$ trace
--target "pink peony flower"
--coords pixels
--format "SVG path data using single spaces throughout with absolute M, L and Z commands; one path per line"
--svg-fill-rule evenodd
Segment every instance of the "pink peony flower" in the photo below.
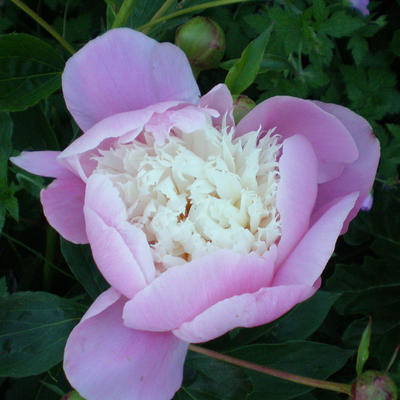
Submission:
M 62 152 L 25 152 L 12 160 L 15 164 L 35 174 L 56 178 L 40 195 L 47 220 L 63 237 L 75 243 L 90 243 L 95 261 L 111 288 L 99 296 L 72 332 L 66 345 L 64 367 L 71 384 L 88 400 L 115 399 L 165 400 L 171 398 L 181 385 L 184 360 L 190 342 L 204 342 L 215 338 L 236 327 L 252 327 L 270 322 L 314 294 L 320 284 L 320 276 L 333 251 L 338 236 L 345 231 L 371 189 L 379 157 L 379 145 L 367 121 L 344 107 L 283 96 L 271 98 L 258 105 L 235 126 L 232 117 L 232 98 L 226 86 L 218 85 L 199 100 L 199 91 L 184 54 L 172 44 L 160 44 L 140 33 L 127 29 L 116 29 L 90 42 L 67 62 L 62 81 L 66 105 L 84 133 Z
M 362 15 L 366 16 L 367 15 L 370 13 L 367 7 L 368 7 L 369 3 L 369 0 L 349 0 L 351 5 L 356 9 L 360 11 Z

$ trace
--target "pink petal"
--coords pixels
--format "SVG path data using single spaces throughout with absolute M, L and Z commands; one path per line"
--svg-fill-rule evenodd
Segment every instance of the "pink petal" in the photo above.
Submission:
M 132 111 L 114 115 L 103 120 L 94 126 L 73 142 L 60 154 L 59 158 L 60 162 L 66 165 L 84 180 L 90 175 L 96 166 L 96 162 L 92 158 L 97 155 L 97 148 L 108 149 L 113 142 L 117 139 L 124 143 L 134 140 L 138 136 L 145 126 L 151 120 L 154 115 L 160 114 L 180 104 L 179 102 L 167 102 L 150 106 L 142 110 Z
M 161 44 L 139 32 L 124 28 L 111 30 L 91 41 L 68 60 L 62 78 L 63 91 L 67 107 L 80 127 L 85 131 L 104 118 L 122 112 L 140 109 L 156 103 L 172 100 L 197 103 L 200 94 L 189 64 L 185 55 L 179 48 L 169 43 Z
M 166 331 L 178 328 L 183 322 L 192 320 L 195 316 L 219 301 L 240 294 L 253 292 L 264 286 L 268 285 L 272 278 L 273 266 L 276 256 L 276 248 L 272 248 L 263 258 L 254 254 L 244 255 L 226 251 L 221 251 L 195 260 L 184 265 L 170 268 L 151 283 L 126 304 L 123 315 L 124 321 L 127 326 L 138 329 L 157 331 Z
M 310 286 L 304 285 L 292 285 L 288 286 L 265 287 L 254 293 L 248 293 L 226 299 L 215 304 L 195 317 L 192 321 L 183 323 L 179 328 L 174 330 L 173 333 L 182 340 L 194 343 L 208 341 L 220 336 L 232 329 L 238 327 L 252 327 L 268 323 L 276 319 L 288 311 L 297 304 L 305 300 L 314 294 L 316 289 Z
M 33 174 L 47 177 L 60 178 L 69 178 L 74 176 L 71 172 L 58 162 L 57 158 L 60 153 L 59 151 L 39 151 L 29 152 L 23 151 L 19 156 L 15 157 L 10 157 L 10 159 L 14 164 L 23 169 Z
M 351 134 L 359 150 L 359 158 L 353 163 L 345 167 L 342 174 L 335 180 L 320 185 L 318 193 L 316 208 L 318 209 L 322 207 L 333 198 L 337 197 L 341 197 L 356 191 L 360 193 L 359 197 L 354 207 L 349 214 L 343 226 L 342 233 L 347 231 L 348 225 L 358 212 L 364 200 L 369 193 L 373 184 L 379 161 L 380 151 L 379 142 L 373 134 L 372 128 L 365 119 L 348 109 L 337 105 L 318 102 L 315 103 L 325 111 L 330 113 L 339 119 Z
M 312 212 L 317 194 L 317 177 L 318 165 L 316 157 L 312 147 L 308 140 L 303 135 L 295 135 L 290 137 L 283 142 L 283 151 L 279 161 L 280 181 L 277 194 L 277 206 L 280 216 L 282 233 L 278 248 L 278 255 L 277 266 L 282 262 L 308 229 Z
M 313 285 L 321 274 L 334 250 L 335 244 L 342 228 L 344 222 L 348 214 L 353 207 L 358 197 L 358 193 L 353 193 L 338 200 L 334 201 L 330 208 L 317 220 L 285 261 L 276 274 L 273 281 L 273 285 Z
M 85 193 L 85 184 L 79 178 L 73 176 L 66 178 L 59 178 L 54 181 L 45 189 L 41 191 L 40 196 L 45 215 L 50 225 L 62 236 L 67 240 L 77 244 L 83 244 L 88 242 L 86 234 L 85 223 L 83 213 L 83 209 Z
M 212 89 L 207 93 L 201 97 L 199 105 L 202 107 L 205 107 L 219 111 L 219 116 L 213 119 L 214 126 L 221 127 L 223 119 L 226 115 L 226 120 L 227 126 L 231 127 L 234 126 L 233 111 L 233 100 L 231 94 L 229 90 L 225 84 L 218 84 Z
M 324 111 L 311 101 L 285 96 L 278 96 L 269 99 L 261 103 L 252 110 L 241 120 L 236 129 L 236 135 L 239 136 L 251 131 L 258 130 L 261 125 L 264 132 L 276 127 L 276 133 L 286 138 L 296 134 L 304 135 L 310 142 L 313 146 L 315 154 L 320 162 L 349 163 L 353 162 L 357 159 L 358 155 L 357 147 L 352 137 L 341 121 L 329 113 Z M 319 166 L 323 176 L 323 165 Z
M 94 258 L 99 269 L 107 281 L 115 288 L 129 298 L 133 296 L 154 278 L 155 270 L 149 247 L 144 234 L 127 221 L 126 209 L 116 189 L 106 177 L 99 174 L 93 174 L 87 182 L 84 212 L 88 236 Z
M 121 400 L 125 399 L 150 400 L 170 400 L 182 384 L 183 367 L 188 345 L 170 333 L 155 333 L 134 330 L 124 327 L 121 316 L 124 303 L 124 298 L 116 300 L 115 293 L 104 292 L 95 302 L 81 321 L 74 329 L 70 335 L 65 349 L 64 360 L 64 369 L 67 377 L 73 387 L 87 400 Z

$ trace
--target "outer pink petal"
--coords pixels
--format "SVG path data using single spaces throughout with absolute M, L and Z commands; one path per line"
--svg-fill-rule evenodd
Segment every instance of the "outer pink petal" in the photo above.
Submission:
M 66 239 L 74 243 L 83 244 L 88 242 L 86 234 L 85 223 L 83 213 L 83 209 L 85 193 L 85 184 L 78 178 L 72 175 L 70 178 L 59 178 L 54 181 L 45 189 L 41 191 L 40 196 L 45 215 L 50 225 L 56 230 Z
M 317 200 L 317 208 L 322 207 L 334 197 L 341 197 L 355 191 L 359 191 L 360 195 L 353 209 L 349 214 L 344 224 L 342 233 L 347 231 L 348 225 L 358 212 L 364 200 L 369 193 L 373 184 L 379 161 L 380 151 L 379 142 L 373 134 L 372 128 L 365 119 L 348 109 L 338 105 L 315 102 L 318 106 L 338 118 L 350 132 L 357 145 L 359 152 L 359 157 L 356 162 L 345 167 L 341 175 L 335 180 L 320 185 Z
M 236 327 L 251 327 L 265 324 L 276 319 L 291 309 L 294 305 L 307 299 L 315 293 L 316 288 L 306 285 L 292 285 L 288 286 L 280 286 L 263 288 L 255 293 L 248 293 L 223 300 L 217 303 L 195 317 L 192 321 L 183 323 L 179 328 L 172 332 L 179 338 L 186 341 L 195 343 L 211 340 L 223 334 Z
M 73 176 L 73 174 L 61 164 L 58 162 L 57 158 L 60 153 L 59 151 L 41 151 L 29 152 L 23 151 L 19 156 L 15 157 L 10 157 L 10 159 L 14 164 L 23 169 L 33 174 L 47 177 L 62 178 L 68 178 Z
M 166 102 L 150 106 L 142 110 L 132 111 L 114 115 L 103 120 L 94 126 L 68 146 L 59 156 L 60 162 L 66 165 L 84 180 L 86 180 L 96 166 L 96 162 L 92 158 L 98 154 L 96 148 L 107 149 L 116 140 L 126 143 L 133 140 L 138 136 L 146 124 L 158 113 L 163 113 L 168 110 L 179 105 L 179 102 Z
M 317 181 L 318 163 L 312 147 L 309 141 L 303 135 L 295 135 L 283 141 L 283 151 L 279 161 L 280 181 L 277 196 L 277 208 L 280 214 L 282 234 L 278 247 L 278 255 L 277 266 L 282 262 L 308 229 L 312 212 L 317 194 Z
M 321 274 L 334 250 L 335 244 L 342 228 L 344 222 L 348 214 L 353 207 L 358 197 L 358 193 L 353 193 L 333 202 L 332 206 L 317 220 L 294 250 L 289 256 L 276 274 L 272 285 L 313 285 Z
M 130 298 L 149 283 L 155 277 L 155 269 L 151 256 L 149 246 L 143 233 L 127 222 L 126 209 L 116 189 L 108 179 L 100 174 L 94 174 L 89 178 L 86 189 L 86 198 L 84 211 L 87 229 L 87 233 L 95 261 L 106 280 L 121 293 Z
M 62 78 L 62 83 L 65 100 L 68 108 L 80 127 L 85 131 L 104 118 L 122 112 L 140 109 L 156 103 L 173 100 L 197 103 L 200 93 L 186 57 L 179 48 L 169 43 L 161 44 L 139 32 L 124 28 L 111 30 L 91 41 L 68 60 Z
M 302 134 L 311 142 L 318 159 L 322 163 L 319 167 L 321 172 L 320 183 L 325 175 L 323 168 L 326 162 L 343 163 L 347 163 L 354 162 L 358 156 L 358 151 L 355 143 L 352 137 L 341 121 L 331 114 L 324 111 L 311 101 L 285 96 L 278 96 L 269 99 L 261 103 L 252 110 L 241 120 L 236 129 L 236 135 L 239 136 L 251 131 L 257 130 L 261 126 L 264 132 L 276 127 L 276 133 L 286 138 L 296 134 Z
M 124 301 L 123 297 L 117 301 L 115 293 L 105 292 L 95 302 L 83 319 L 73 330 L 66 345 L 64 357 L 64 369 L 67 377 L 73 387 L 87 400 L 169 400 L 179 388 L 182 381 L 184 361 L 188 345 L 170 333 L 156 333 L 132 330 L 124 326 L 121 318 Z
M 211 255 L 197 259 L 184 265 L 171 268 L 162 274 L 126 304 L 123 315 L 124 321 L 127 326 L 138 329 L 157 331 L 166 331 L 178 328 L 183 322 L 192 320 L 195 316 L 221 300 L 240 294 L 253 292 L 269 284 L 272 278 L 273 266 L 276 256 L 276 251 L 274 247 L 262 258 L 254 254 L 244 255 L 226 251 L 221 251 Z
M 201 97 L 199 105 L 202 107 L 207 107 L 219 111 L 219 116 L 213 119 L 214 125 L 221 127 L 224 118 L 226 115 L 226 124 L 230 127 L 234 126 L 233 111 L 233 100 L 231 94 L 229 90 L 225 84 L 218 84 L 212 89 L 207 93 Z

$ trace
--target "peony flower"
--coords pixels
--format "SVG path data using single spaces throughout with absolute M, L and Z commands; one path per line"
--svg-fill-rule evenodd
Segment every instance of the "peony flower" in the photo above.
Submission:
M 369 3 L 369 0 L 349 0 L 352 7 L 358 10 L 361 14 L 365 16 L 370 14 L 368 13 L 370 13 L 367 7 L 368 7 Z
M 379 156 L 379 145 L 367 121 L 344 107 L 283 96 L 270 98 L 254 108 L 235 127 L 232 116 L 232 98 L 225 85 L 218 85 L 201 98 L 188 62 L 181 50 L 171 44 L 160 44 L 140 33 L 127 29 L 111 30 L 86 45 L 68 61 L 61 81 L 67 107 L 84 133 L 63 151 L 24 152 L 11 160 L 17 165 L 35 174 L 56 178 L 40 195 L 47 221 L 65 238 L 75 243 L 90 243 L 96 265 L 112 287 L 98 297 L 72 332 L 65 348 L 64 368 L 70 383 L 88 400 L 115 399 L 165 400 L 171 398 L 181 385 L 183 366 L 188 344 L 209 341 L 236 327 L 252 327 L 270 322 L 314 294 L 320 284 L 320 277 L 338 238 L 358 212 L 373 183 Z

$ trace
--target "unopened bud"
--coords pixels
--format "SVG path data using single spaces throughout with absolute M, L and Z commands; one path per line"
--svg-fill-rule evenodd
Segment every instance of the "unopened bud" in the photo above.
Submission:
M 62 400 L 85 400 L 84 398 L 80 396 L 78 392 L 74 391 L 72 391 L 64 395 L 61 399 Z
M 247 96 L 243 95 L 239 95 L 235 97 L 234 96 L 233 110 L 233 114 L 234 120 L 236 124 L 251 110 L 256 106 L 256 103 L 251 99 Z
M 392 379 L 382 372 L 376 371 L 367 371 L 359 376 L 352 386 L 352 400 L 397 400 L 397 389 L 395 384 Z
M 223 31 L 219 25 L 209 18 L 200 16 L 191 19 L 179 28 L 176 33 L 175 42 L 185 53 L 188 58 L 193 70 L 196 76 L 200 71 L 218 67 L 225 51 L 225 36 Z

